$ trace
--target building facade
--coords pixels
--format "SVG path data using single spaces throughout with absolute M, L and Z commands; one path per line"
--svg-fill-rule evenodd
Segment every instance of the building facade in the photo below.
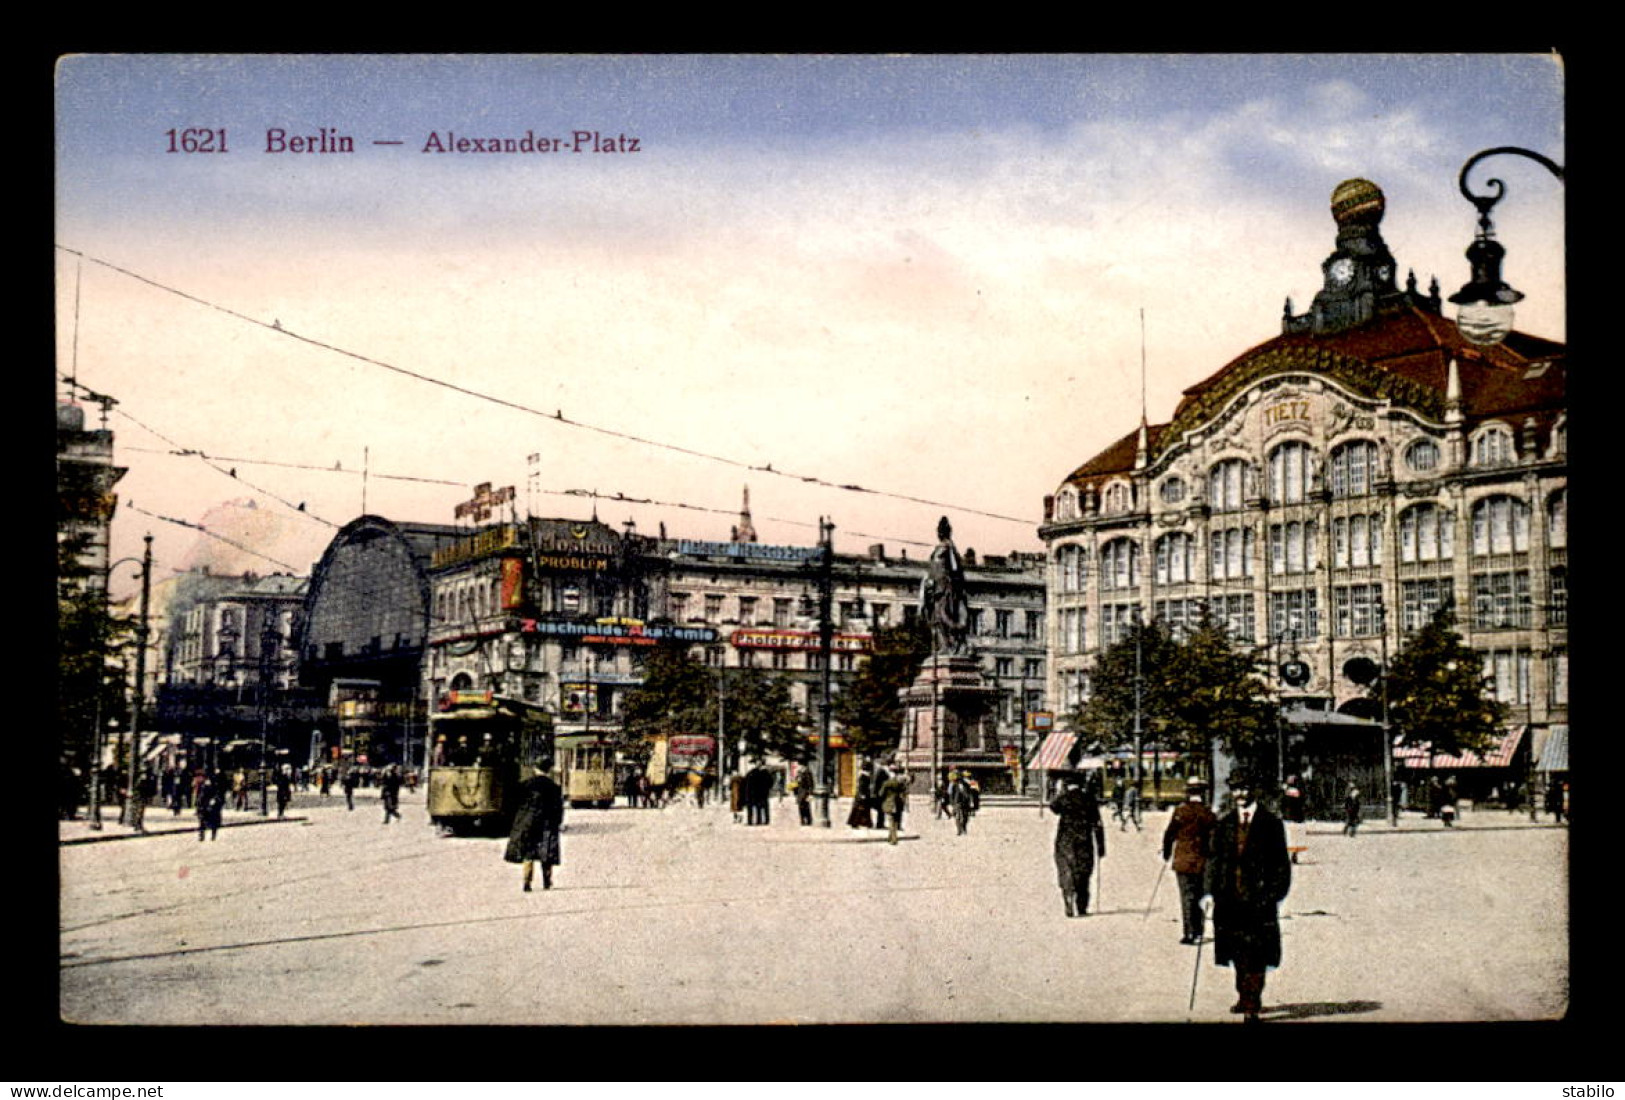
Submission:
M 118 502 L 113 488 L 127 470 L 114 464 L 114 433 L 105 427 L 105 415 L 113 399 L 103 398 L 104 427 L 87 430 L 84 407 L 66 399 L 57 404 L 57 535 L 59 544 L 72 543 L 74 565 L 83 570 L 91 582 L 105 594 L 110 561 L 109 550 L 110 526 Z
M 1253 348 L 1186 390 L 1169 423 L 1143 424 L 1071 472 L 1045 502 L 1050 628 L 1049 690 L 1063 719 L 1088 699 L 1093 663 L 1138 617 L 1193 624 L 1204 608 L 1225 624 L 1238 644 L 1259 649 L 1274 668 L 1295 658 L 1307 666 L 1308 678 L 1280 692 L 1303 707 L 1379 717 L 1362 680 L 1360 659 L 1380 664 L 1441 605 L 1451 603 L 1464 639 L 1482 653 L 1496 693 L 1513 717 L 1497 759 L 1536 761 L 1550 736 L 1568 736 L 1566 348 L 1519 332 L 1493 347 L 1469 344 L 1443 315 L 1436 282 L 1423 294 L 1412 274 L 1401 287 L 1394 258 L 1380 236 L 1383 193 L 1365 180 L 1342 184 L 1332 196 L 1337 241 L 1322 264 L 1323 288 L 1302 315 L 1286 305 L 1279 335 Z
M 821 547 L 764 545 L 755 541 L 747 510 L 729 543 L 642 536 L 630 529 L 620 533 L 596 520 L 536 519 L 481 527 L 437 551 L 429 571 L 432 615 L 422 673 L 422 695 L 432 704 L 453 690 L 490 690 L 551 711 L 558 735 L 614 737 L 622 725 L 622 701 L 643 681 L 642 654 L 659 641 L 679 642 L 723 680 L 730 669 L 759 668 L 786 680 L 793 702 L 807 716 L 809 744 L 818 735 L 826 686 L 818 614 Z M 1040 554 L 977 560 L 967 553 L 966 574 L 973 614 L 971 643 L 989 681 L 1001 691 L 1001 726 L 1014 746 L 1025 738 L 1023 716 L 1044 707 L 1044 597 Z M 834 555 L 829 574 L 831 600 L 830 699 L 854 677 L 877 629 L 915 616 L 926 562 L 890 557 L 877 545 L 866 555 Z M 844 776 L 853 772 L 837 723 L 831 733 Z M 730 767 L 738 750 L 728 745 Z
M 268 757 L 303 766 L 310 760 L 309 733 L 321 715 L 318 699 L 298 686 L 298 641 L 301 630 L 308 580 L 285 573 L 223 575 L 197 570 L 166 579 L 154 603 L 155 659 L 148 663 L 157 670 L 153 726 L 158 734 L 151 751 L 166 766 L 220 765 L 229 745 L 242 760 L 257 759 L 261 741 Z

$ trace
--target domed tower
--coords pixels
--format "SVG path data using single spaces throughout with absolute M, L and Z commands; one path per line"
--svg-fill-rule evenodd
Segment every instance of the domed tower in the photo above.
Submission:
M 1331 195 L 1331 211 L 1338 228 L 1334 251 L 1322 262 L 1323 285 L 1307 314 L 1293 318 L 1289 310 L 1283 327 L 1286 332 L 1331 333 L 1367 323 L 1385 308 L 1415 297 L 1417 304 L 1431 304 L 1437 312 L 1437 294 L 1431 300 L 1399 290 L 1395 281 L 1396 263 L 1381 235 L 1379 226 L 1385 211 L 1385 196 L 1379 187 L 1368 180 L 1356 178 L 1340 183 Z

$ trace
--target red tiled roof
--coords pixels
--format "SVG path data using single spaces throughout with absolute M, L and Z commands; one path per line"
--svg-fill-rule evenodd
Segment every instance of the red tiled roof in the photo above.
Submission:
M 1395 404 L 1429 403 L 1437 407 L 1421 411 L 1435 419 L 1442 413 L 1451 358 L 1456 359 L 1466 422 L 1469 426 L 1493 418 L 1507 418 L 1516 428 L 1533 418 L 1540 447 L 1566 402 L 1566 345 L 1522 333 L 1511 333 L 1502 344 L 1484 347 L 1467 343 L 1450 319 L 1408 302 L 1389 309 L 1367 324 L 1328 334 L 1292 333 L 1279 335 L 1252 348 L 1186 391 L 1170 423 L 1148 428 L 1151 459 L 1187 427 L 1219 411 L 1201 406 L 1218 402 L 1228 389 L 1242 390 L 1253 376 L 1288 370 L 1324 372 L 1357 389 L 1384 388 Z M 1067 477 L 1073 483 L 1132 471 L 1139 437 L 1137 428 L 1093 457 Z

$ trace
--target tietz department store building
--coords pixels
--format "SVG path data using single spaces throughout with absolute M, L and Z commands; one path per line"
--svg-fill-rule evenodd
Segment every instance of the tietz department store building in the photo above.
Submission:
M 1378 717 L 1367 689 L 1348 677 L 1353 658 L 1379 662 L 1448 600 L 1455 605 L 1457 631 L 1479 652 L 1510 717 L 1500 747 L 1483 759 L 1395 755 L 1400 766 L 1447 769 L 1481 792 L 1495 779 L 1567 770 L 1566 348 L 1516 331 L 1495 346 L 1469 344 L 1442 312 L 1437 282 L 1422 294 L 1412 273 L 1400 287 L 1395 262 L 1380 234 L 1383 193 L 1365 180 L 1350 180 L 1333 192 L 1336 248 L 1322 263 L 1324 285 L 1306 314 L 1286 306 L 1281 331 L 1186 390 L 1170 422 L 1135 429 L 1069 474 L 1045 503 L 1050 695 L 1063 722 L 1088 698 L 1094 660 L 1139 617 L 1194 624 L 1204 604 L 1243 646 L 1267 647 L 1272 668 L 1295 656 L 1309 667 L 1308 681 L 1296 687 L 1275 683 L 1285 700 L 1313 710 Z

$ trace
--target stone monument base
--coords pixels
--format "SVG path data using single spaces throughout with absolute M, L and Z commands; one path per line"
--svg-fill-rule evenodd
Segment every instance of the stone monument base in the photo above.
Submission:
M 933 790 L 949 771 L 971 771 L 983 793 L 1011 793 L 1014 780 L 998 742 L 996 712 L 999 691 L 985 682 L 977 659 L 962 655 L 932 657 L 923 665 L 914 682 L 899 694 L 905 708 L 904 729 L 898 755 L 911 778 L 910 794 L 918 809 L 930 810 Z

